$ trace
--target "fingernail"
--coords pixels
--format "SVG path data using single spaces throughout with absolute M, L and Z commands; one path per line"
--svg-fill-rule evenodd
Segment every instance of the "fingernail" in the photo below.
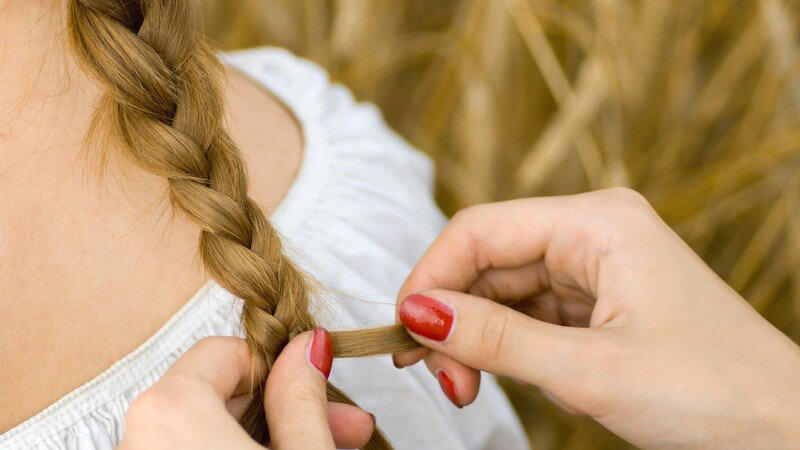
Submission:
M 374 414 L 370 413 L 367 413 L 370 415 L 373 422 L 373 427 L 377 426 L 376 425 L 376 416 Z
M 414 294 L 403 299 L 399 311 L 399 317 L 404 326 L 414 333 L 436 341 L 445 341 L 450 334 L 454 319 L 454 310 L 451 306 L 432 298 L 419 294 Z
M 331 337 L 327 330 L 320 327 L 314 329 L 311 343 L 308 352 L 308 360 L 323 376 L 327 380 L 331 371 L 333 355 L 333 346 Z
M 440 387 L 445 394 L 456 407 L 461 408 L 462 407 L 457 400 L 456 395 L 456 391 L 455 386 L 452 380 L 443 369 L 437 369 L 436 373 L 436 377 L 439 382 Z

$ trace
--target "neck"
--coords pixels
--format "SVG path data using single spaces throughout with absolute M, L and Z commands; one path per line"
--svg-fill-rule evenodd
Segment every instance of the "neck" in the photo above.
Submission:
M 30 157 L 35 153 L 45 156 L 52 150 L 80 140 L 88 122 L 98 90 L 78 66 L 69 48 L 66 20 L 67 2 L 50 0 L 0 0 L 0 100 L 0 175 L 12 172 L 24 162 L 28 165 L 33 164 Z

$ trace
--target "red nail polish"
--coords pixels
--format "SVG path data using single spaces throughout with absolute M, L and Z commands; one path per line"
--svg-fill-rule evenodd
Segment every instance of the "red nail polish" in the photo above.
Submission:
M 441 369 L 437 369 L 435 373 L 436 373 L 436 377 L 439 382 L 441 389 L 454 405 L 461 409 L 462 407 L 457 400 L 455 386 L 451 378 L 447 374 L 446 372 Z
M 309 349 L 308 358 L 311 364 L 320 371 L 327 381 L 332 367 L 333 351 L 333 346 L 331 337 L 327 330 L 320 327 L 314 329 L 311 345 Z
M 412 332 L 427 338 L 438 341 L 442 341 L 446 340 L 450 333 L 454 320 L 454 311 L 452 307 L 435 299 L 418 294 L 414 294 L 405 298 L 400 305 L 399 314 L 400 321 Z

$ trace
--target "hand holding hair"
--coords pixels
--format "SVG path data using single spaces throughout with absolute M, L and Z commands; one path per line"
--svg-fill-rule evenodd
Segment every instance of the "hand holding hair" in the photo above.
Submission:
M 411 273 L 401 290 L 397 316 L 423 348 L 395 354 L 395 363 L 402 368 L 423 358 L 450 399 L 459 407 L 469 404 L 478 393 L 480 369 L 541 387 L 547 396 L 572 413 L 586 414 L 631 443 L 643 447 L 800 448 L 800 348 L 760 316 L 739 295 L 718 278 L 658 216 L 641 196 L 629 190 L 615 189 L 565 197 L 526 199 L 476 206 L 456 215 Z
M 119 448 L 124 450 L 143 449 L 209 448 L 262 449 L 237 422 L 250 400 L 250 375 L 254 373 L 256 382 L 263 382 L 266 373 L 264 360 L 252 360 L 245 340 L 231 337 L 213 337 L 200 340 L 172 366 L 165 376 L 133 402 L 126 415 L 126 432 Z M 266 415 L 271 437 L 270 449 L 330 449 L 337 447 L 353 448 L 364 446 L 372 435 L 375 425 L 373 416 L 354 406 L 326 401 L 326 381 L 332 362 L 331 336 L 321 328 L 297 336 L 288 344 L 277 359 L 266 382 L 264 400 Z

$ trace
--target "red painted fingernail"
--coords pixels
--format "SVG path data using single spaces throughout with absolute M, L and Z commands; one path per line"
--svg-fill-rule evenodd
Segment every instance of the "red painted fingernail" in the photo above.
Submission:
M 455 386 L 452 380 L 443 369 L 437 369 L 436 373 L 436 377 L 439 382 L 441 389 L 454 405 L 461 409 L 462 407 L 457 400 L 456 395 L 456 391 Z
M 319 370 L 327 381 L 332 367 L 333 351 L 333 345 L 331 337 L 327 330 L 320 327 L 314 329 L 312 340 L 308 352 L 308 360 L 315 368 Z
M 400 321 L 411 331 L 417 334 L 430 339 L 438 341 L 442 341 L 446 340 L 450 333 L 454 320 L 454 310 L 451 306 L 429 297 L 418 294 L 414 294 L 405 298 L 400 305 L 399 314 Z

